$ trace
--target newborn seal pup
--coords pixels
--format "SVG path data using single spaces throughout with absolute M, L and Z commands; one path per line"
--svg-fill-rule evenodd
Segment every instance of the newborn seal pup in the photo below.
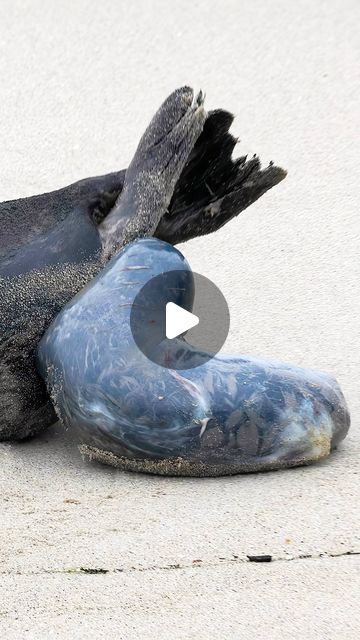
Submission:
M 179 283 L 171 281 L 172 301 L 192 312 L 191 282 L 182 276 L 191 270 L 182 254 L 169 244 L 153 238 L 134 241 L 119 253 L 57 316 L 39 343 L 38 352 L 39 371 L 46 381 L 58 415 L 66 426 L 75 429 L 84 455 L 124 469 L 170 475 L 212 476 L 289 467 L 306 464 L 324 458 L 345 436 L 349 427 L 349 416 L 343 395 L 335 379 L 324 373 L 303 369 L 280 363 L 242 356 L 216 356 L 209 360 L 204 352 L 198 352 L 182 338 L 163 340 L 157 348 L 166 367 L 154 363 L 139 350 L 134 340 L 130 325 L 131 307 L 141 288 L 154 277 L 167 272 L 179 273 Z M 150 317 L 152 323 L 160 323 L 167 293 L 160 289 L 155 308 L 153 299 L 143 301 L 141 323 Z M 190 368 L 178 367 L 186 361 Z M 199 365 L 191 368 L 194 358 Z
M 134 237 L 155 235 L 172 244 L 215 231 L 285 177 L 286 172 L 271 164 L 262 171 L 258 158 L 232 160 L 232 152 L 236 142 L 229 130 L 233 116 L 222 110 L 204 113 L 201 94 L 195 98 L 192 89 L 185 87 L 172 93 L 159 110 L 146 132 L 128 170 L 84 180 L 52 193 L 0 204 L 1 233 L 0 238 L 0 440 L 24 438 L 44 429 L 57 419 L 45 387 L 34 366 L 34 349 L 45 329 L 63 306 L 96 274 L 110 255 Z M 138 204 L 130 213 L 129 205 L 131 201 Z

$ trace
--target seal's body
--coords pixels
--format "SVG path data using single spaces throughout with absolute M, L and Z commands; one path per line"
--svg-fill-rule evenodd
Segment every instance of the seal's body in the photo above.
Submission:
M 0 439 L 20 439 L 43 429 L 55 420 L 55 414 L 44 385 L 34 367 L 34 353 L 37 343 L 52 320 L 61 309 L 104 265 L 113 254 L 135 238 L 155 236 L 173 244 L 216 230 L 283 179 L 287 173 L 272 164 L 263 171 L 257 158 L 232 160 L 231 155 L 236 141 L 228 131 L 233 116 L 221 110 L 206 114 L 202 106 L 202 95 L 195 96 L 190 88 L 185 87 L 172 93 L 156 114 L 142 138 L 132 162 L 127 170 L 101 177 L 88 179 L 52 193 L 0 204 Z
M 4 203 L 0 209 L 1 220 L 4 230 L 1 234 L 0 263 L 0 439 L 22 438 L 42 430 L 57 419 L 42 381 L 36 372 L 34 364 L 34 348 L 50 322 L 66 303 L 101 268 L 101 241 L 97 227 L 91 216 L 100 202 L 108 198 L 108 194 L 119 191 L 123 179 L 116 174 L 70 187 L 67 194 L 64 190 L 42 196 L 18 201 L 16 208 L 13 203 Z
M 124 468 L 174 475 L 215 475 L 289 467 L 308 463 L 325 457 L 345 436 L 349 427 L 349 416 L 343 396 L 336 381 L 329 375 L 284 364 L 241 356 L 215 356 L 210 360 L 180 338 L 158 345 L 168 366 L 162 367 L 146 358 L 136 345 L 130 327 L 131 307 L 141 288 L 155 276 L 171 271 L 181 274 L 190 269 L 182 254 L 170 245 L 155 239 L 144 239 L 132 243 L 111 260 L 107 267 L 61 311 L 40 342 L 38 351 L 39 370 L 46 381 L 58 414 L 66 426 L 76 429 L 84 454 Z M 191 298 L 181 285 L 175 303 L 188 308 Z M 202 355 L 205 363 L 193 368 L 176 370 L 180 361 L 201 361 Z M 144 307 L 143 318 L 151 316 Z M 155 300 L 148 300 L 150 310 Z

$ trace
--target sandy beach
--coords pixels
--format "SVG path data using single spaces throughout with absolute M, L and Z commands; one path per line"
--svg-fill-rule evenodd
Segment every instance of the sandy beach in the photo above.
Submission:
M 359 521 L 360 310 L 359 125 L 360 4 L 354 0 L 305 1 L 223 0 L 127 2 L 123 0 L 85 1 L 2 0 L 0 7 L 0 201 L 52 190 L 82 178 L 126 167 L 152 114 L 171 90 L 185 83 L 205 91 L 207 109 L 222 107 L 237 115 L 232 130 L 239 139 L 237 155 L 258 153 L 265 166 L 271 160 L 288 170 L 287 179 L 215 234 L 179 246 L 193 268 L 215 282 L 230 303 L 231 329 L 223 350 L 267 357 L 330 372 L 341 384 L 353 419 L 349 434 L 337 452 L 321 464 L 293 470 L 210 479 L 180 479 L 131 474 L 83 461 L 70 434 L 57 424 L 40 437 L 18 444 L 0 443 L 0 629 L 3 639 L 101 638 L 193 640 L 270 638 L 288 640 L 356 640 L 360 634 L 359 596 L 360 550 Z M 247 556 L 271 554 L 271 563 L 250 563 Z

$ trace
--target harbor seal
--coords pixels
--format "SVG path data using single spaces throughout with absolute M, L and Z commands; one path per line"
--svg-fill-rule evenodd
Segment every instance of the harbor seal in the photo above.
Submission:
M 152 278 L 168 272 L 178 275 L 178 282 L 171 281 L 172 301 L 191 312 L 193 295 L 191 280 L 181 276 L 191 271 L 182 253 L 167 243 L 152 238 L 134 241 L 123 249 L 58 315 L 40 341 L 37 352 L 39 372 L 45 379 L 58 416 L 67 427 L 75 430 L 84 455 L 124 469 L 170 475 L 211 476 L 298 466 L 324 458 L 345 436 L 349 427 L 349 415 L 343 395 L 335 379 L 328 374 L 246 356 L 214 356 L 198 351 L 182 338 L 162 341 L 158 346 L 157 362 L 166 362 L 166 366 L 160 366 L 145 356 L 136 345 L 131 329 L 130 314 L 138 293 Z M 161 291 L 156 299 L 144 299 L 140 321 L 162 322 L 153 310 L 165 292 Z M 187 362 L 187 368 L 178 365 Z
M 190 87 L 184 87 L 171 94 L 158 111 L 144 135 L 129 169 L 104 176 L 84 180 L 52 193 L 1 204 L 0 269 L 0 440 L 23 438 L 45 429 L 56 417 L 45 387 L 34 366 L 34 351 L 37 343 L 49 324 L 59 311 L 104 265 L 111 255 L 136 237 L 155 236 L 173 244 L 216 230 L 284 178 L 287 172 L 271 164 L 262 171 L 258 158 L 232 160 L 232 152 L 236 142 L 229 130 L 233 116 L 221 110 L 205 114 L 202 94 L 195 96 Z

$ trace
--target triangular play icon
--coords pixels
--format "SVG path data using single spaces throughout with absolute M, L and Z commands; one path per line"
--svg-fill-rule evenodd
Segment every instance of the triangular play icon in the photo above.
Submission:
M 166 338 L 172 339 L 180 335 L 199 324 L 199 319 L 198 317 L 172 302 L 166 303 Z

